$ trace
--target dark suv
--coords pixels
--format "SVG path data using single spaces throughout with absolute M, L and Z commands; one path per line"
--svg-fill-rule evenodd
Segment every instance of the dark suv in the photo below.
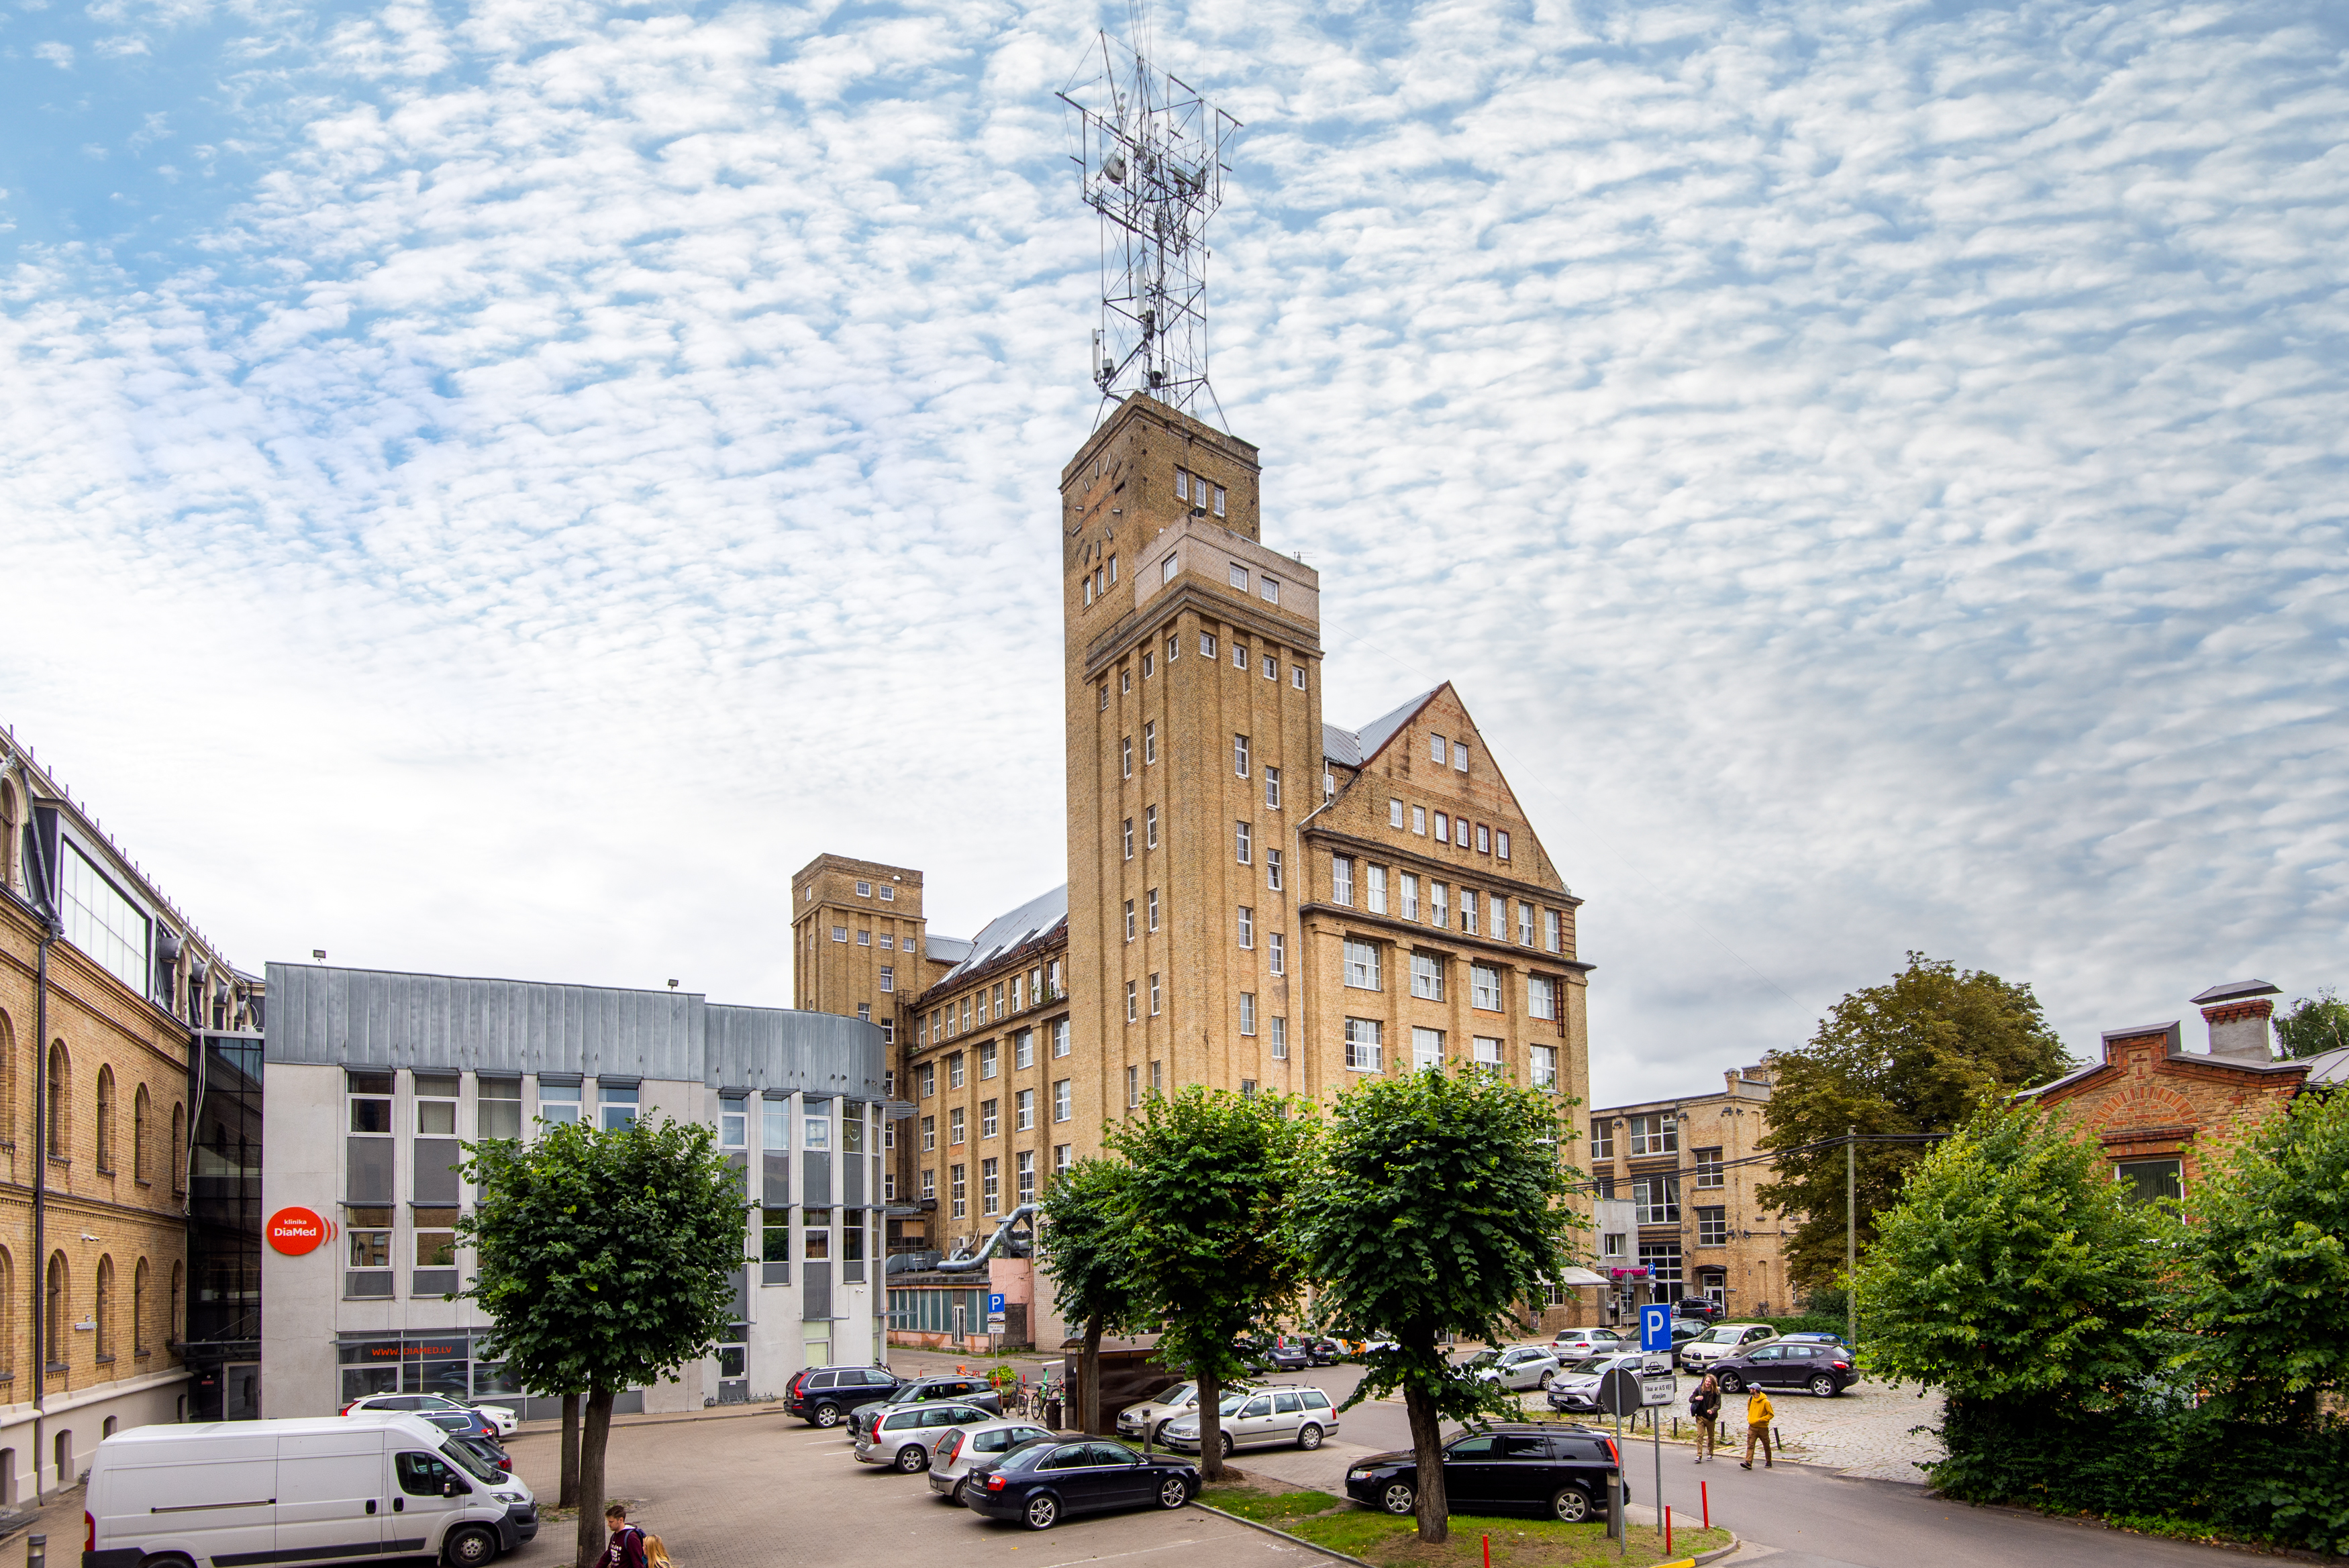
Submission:
M 819 1428 L 831 1429 L 854 1409 L 888 1398 L 905 1382 L 880 1366 L 808 1368 L 793 1376 L 785 1391 L 786 1411 Z
M 1709 1369 L 1717 1378 L 1723 1392 L 1734 1394 L 1754 1386 L 1769 1388 L 1804 1388 L 1819 1398 L 1833 1398 L 1858 1378 L 1850 1352 L 1839 1345 L 1778 1341 L 1755 1346 L 1713 1362 Z
M 878 1400 L 850 1412 L 851 1434 L 860 1436 L 887 1409 L 909 1404 L 947 1401 L 978 1408 L 986 1417 L 999 1418 L 1003 1414 L 999 1395 L 985 1379 L 961 1376 L 926 1377 L 902 1384 Z
M 1537 1511 L 1566 1522 L 1582 1522 L 1604 1513 L 1609 1482 L 1621 1485 L 1619 1458 L 1611 1437 L 1580 1425 L 1498 1424 L 1460 1435 L 1445 1446 L 1444 1466 L 1445 1495 L 1453 1511 Z M 1417 1488 L 1416 1460 L 1411 1452 L 1393 1452 L 1360 1458 L 1347 1470 L 1346 1491 L 1352 1500 L 1399 1516 L 1414 1511 Z

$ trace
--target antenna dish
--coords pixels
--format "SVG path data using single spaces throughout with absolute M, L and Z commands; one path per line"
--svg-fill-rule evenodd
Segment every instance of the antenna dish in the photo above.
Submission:
M 1107 407 L 1137 389 L 1196 418 L 1223 417 L 1208 381 L 1205 300 L 1207 222 L 1221 204 L 1226 146 L 1242 126 L 1177 78 L 1154 67 L 1143 46 L 1131 46 L 1103 32 L 1059 97 L 1066 107 L 1071 160 L 1080 168 L 1080 198 L 1099 215 L 1102 261 L 1102 321 L 1092 377 Z M 1147 36 L 1147 15 L 1137 10 L 1137 35 Z

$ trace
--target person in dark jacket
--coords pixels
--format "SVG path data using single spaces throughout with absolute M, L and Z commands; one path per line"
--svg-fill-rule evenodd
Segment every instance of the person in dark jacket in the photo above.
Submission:
M 1707 1373 L 1691 1397 L 1690 1409 L 1696 1427 L 1696 1462 L 1702 1463 L 1714 1453 L 1716 1424 L 1721 1407 L 1721 1396 L 1717 1380 L 1713 1375 Z
M 607 1505 L 605 1518 L 609 1535 L 605 1552 L 599 1560 L 598 1568 L 647 1568 L 644 1532 L 627 1522 L 625 1504 L 615 1501 Z

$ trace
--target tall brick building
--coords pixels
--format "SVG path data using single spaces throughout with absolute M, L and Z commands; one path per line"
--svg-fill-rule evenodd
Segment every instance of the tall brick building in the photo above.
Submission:
M 799 1006 L 868 1016 L 894 1032 L 896 1088 L 912 1115 L 894 1124 L 897 1245 L 934 1253 L 979 1242 L 1067 1161 L 1100 1151 L 1105 1130 L 1153 1094 L 1189 1084 L 1332 1099 L 1350 1084 L 1436 1061 L 1476 1061 L 1563 1095 L 1588 1099 L 1587 973 L 1575 950 L 1578 906 L 1452 686 L 1422 693 L 1357 731 L 1324 722 L 1319 574 L 1262 542 L 1257 449 L 1137 394 L 1092 434 L 1061 473 L 1067 798 L 1066 884 L 1007 911 L 966 947 L 926 932 L 918 872 L 826 854 L 793 878 Z M 1024 1305 L 1024 1264 L 996 1261 L 991 1285 Z
M 191 1159 L 191 1057 L 200 1037 L 250 1028 L 262 985 L 234 970 L 11 734 L 0 738 L 0 1501 L 15 1502 L 73 1483 L 103 1437 L 119 1428 L 181 1418 L 188 1410 L 191 1372 L 183 1357 L 191 1314 L 187 1229 L 191 1178 L 211 1181 L 214 1166 Z M 234 1277 L 199 1282 L 213 1295 L 240 1293 Z

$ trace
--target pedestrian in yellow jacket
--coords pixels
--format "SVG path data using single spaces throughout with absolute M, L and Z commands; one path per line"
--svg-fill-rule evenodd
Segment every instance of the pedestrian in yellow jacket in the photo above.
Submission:
M 1764 1392 L 1757 1387 L 1750 1392 L 1746 1414 L 1748 1434 L 1745 1453 L 1741 1468 L 1751 1470 L 1755 1443 L 1761 1444 L 1765 1468 L 1775 1468 L 1771 1447 L 1770 1423 L 1775 1414 L 1774 1408 Z

